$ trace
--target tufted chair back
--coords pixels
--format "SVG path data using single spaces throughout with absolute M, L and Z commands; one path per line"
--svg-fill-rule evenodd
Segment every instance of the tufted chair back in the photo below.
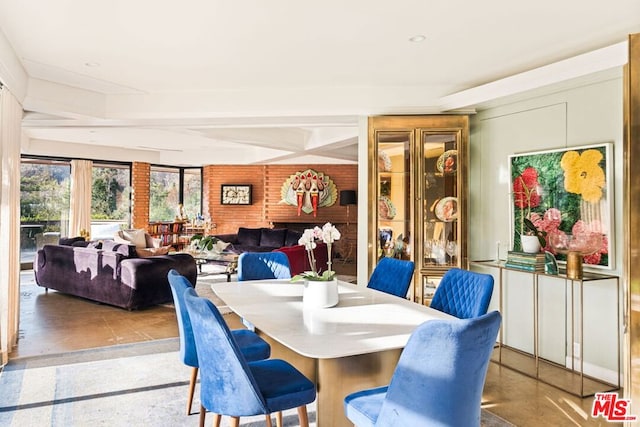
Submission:
M 238 259 L 238 281 L 272 279 L 286 279 L 291 278 L 289 261 L 287 256 L 281 252 L 243 252 Z
M 431 307 L 459 318 L 465 319 L 477 317 L 486 314 L 491 299 L 494 283 L 493 276 L 489 275 L 456 268 L 452 268 L 446 272 L 437 288 L 430 306 Z
M 413 276 L 415 266 L 413 261 L 407 261 L 386 257 L 381 259 L 375 268 L 369 280 L 368 285 L 369 288 L 377 290 L 403 298 L 405 299 Z

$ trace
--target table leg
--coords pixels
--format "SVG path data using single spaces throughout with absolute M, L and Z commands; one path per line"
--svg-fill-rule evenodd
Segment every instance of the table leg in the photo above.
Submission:
M 385 385 L 389 383 L 400 356 L 402 349 L 331 359 L 315 359 L 302 356 L 285 347 L 260 331 L 256 330 L 271 346 L 271 357 L 287 360 L 310 379 L 316 383 L 317 390 L 316 413 L 316 426 L 321 427 L 353 427 L 353 425 L 344 415 L 343 401 L 347 394 L 364 389 Z

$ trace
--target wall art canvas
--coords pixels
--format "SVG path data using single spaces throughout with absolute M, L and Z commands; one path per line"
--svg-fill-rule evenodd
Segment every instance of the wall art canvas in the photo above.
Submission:
M 251 198 L 252 194 L 252 185 L 226 184 L 221 184 L 221 204 L 226 205 L 250 205 L 252 202 Z
M 613 193 L 612 160 L 612 143 L 527 153 L 516 154 L 509 156 L 512 221 L 512 248 L 516 251 L 522 250 L 521 236 L 527 234 L 525 218 L 530 219 L 537 229 L 546 232 L 546 246 L 542 249 L 555 254 L 558 261 L 566 261 L 566 250 L 571 242 L 575 242 L 575 247 L 583 256 L 583 264 L 590 267 L 613 268 L 614 262 L 612 249 L 614 232 L 612 220 Z M 563 240 L 566 246 L 559 245 L 558 240 Z

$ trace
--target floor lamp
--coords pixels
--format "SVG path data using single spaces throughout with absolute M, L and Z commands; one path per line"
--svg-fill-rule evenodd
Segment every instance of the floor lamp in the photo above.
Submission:
M 351 205 L 356 205 L 357 201 L 356 190 L 344 190 L 340 192 L 340 206 L 346 206 L 347 210 L 347 218 L 345 230 L 345 237 L 348 241 L 347 235 L 349 226 L 350 213 L 349 209 Z M 347 242 L 348 244 L 348 253 L 344 256 L 343 261 L 345 264 L 350 257 L 353 248 L 351 242 Z
M 347 222 L 346 220 L 347 228 L 349 225 L 350 213 L 349 209 L 350 205 L 356 205 L 357 201 L 356 190 L 344 190 L 340 192 L 340 206 L 347 206 Z

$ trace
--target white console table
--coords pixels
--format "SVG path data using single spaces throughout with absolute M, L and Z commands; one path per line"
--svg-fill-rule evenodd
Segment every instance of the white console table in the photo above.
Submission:
M 502 327 L 499 334 L 499 345 L 495 362 L 581 397 L 591 396 L 597 393 L 620 389 L 620 328 L 619 277 L 614 275 L 585 272 L 582 279 L 571 279 L 561 272 L 557 275 L 538 273 L 506 267 L 504 262 L 488 261 L 471 261 L 470 266 L 498 269 L 499 310 L 506 319 L 509 309 L 504 300 L 504 276 L 506 271 L 514 271 L 531 277 L 533 309 L 533 352 L 531 353 L 505 345 Z M 584 345 L 585 341 L 584 318 L 584 292 L 587 284 L 605 280 L 616 281 L 616 349 L 617 371 L 617 381 L 611 383 L 584 374 Z M 544 276 L 565 280 L 565 294 L 567 293 L 566 286 L 570 286 L 568 299 L 571 300 L 565 306 L 564 316 L 570 324 L 566 326 L 571 339 L 565 345 L 565 352 L 569 353 L 569 363 L 561 364 L 544 359 L 540 354 L 540 318 L 539 279 Z M 579 337 L 579 349 L 575 349 L 573 344 Z M 576 338 L 576 325 L 579 331 Z

